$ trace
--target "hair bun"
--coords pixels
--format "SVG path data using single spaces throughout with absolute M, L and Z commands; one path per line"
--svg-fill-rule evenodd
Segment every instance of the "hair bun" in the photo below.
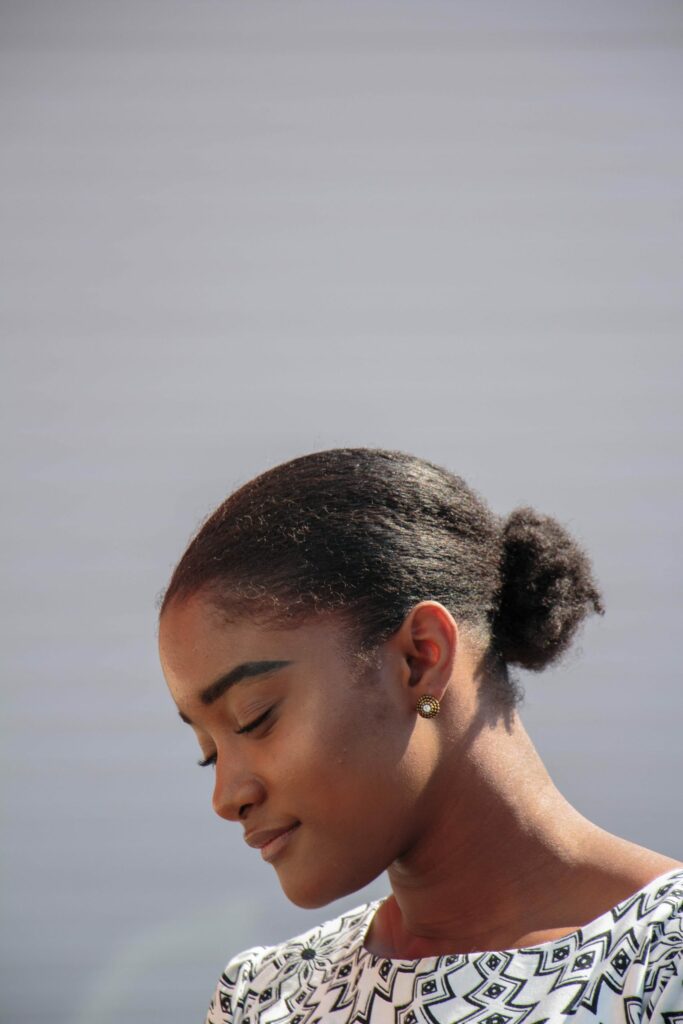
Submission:
M 499 605 L 492 624 L 496 647 L 505 662 L 537 671 L 558 659 L 568 648 L 580 624 L 590 612 L 604 613 L 601 595 L 595 583 L 589 558 L 564 528 L 555 519 L 540 514 L 531 508 L 523 507 L 513 511 L 503 525 L 501 568 L 502 585 L 499 594 Z

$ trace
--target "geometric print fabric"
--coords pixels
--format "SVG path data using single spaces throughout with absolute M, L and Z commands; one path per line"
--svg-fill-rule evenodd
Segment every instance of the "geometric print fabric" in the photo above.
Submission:
M 365 904 L 281 944 L 268 947 L 252 947 L 232 959 L 222 974 L 204 1024 L 469 1024 L 683 1024 L 683 869 L 677 868 L 657 878 L 600 917 L 561 939 L 519 949 L 435 956 L 412 960 L 387 959 L 373 955 L 362 945 L 372 918 L 382 900 Z

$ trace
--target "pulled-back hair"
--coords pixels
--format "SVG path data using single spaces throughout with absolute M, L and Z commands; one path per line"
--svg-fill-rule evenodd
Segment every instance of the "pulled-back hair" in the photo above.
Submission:
M 461 478 L 432 463 L 398 451 L 367 448 L 340 448 L 308 454 L 274 467 L 240 487 L 209 516 L 189 544 L 173 574 L 161 604 L 161 614 L 173 602 L 201 592 L 230 619 L 256 618 L 277 626 L 294 626 L 321 612 L 338 612 L 345 617 L 358 658 L 365 658 L 398 629 L 414 605 L 427 599 L 441 602 L 487 655 L 497 677 L 508 683 L 507 700 L 514 704 L 521 695 L 509 677 L 508 664 L 538 671 L 557 660 L 569 646 L 581 622 L 591 611 L 604 612 L 588 558 L 560 523 L 529 508 L 516 509 L 506 520 L 498 518 Z

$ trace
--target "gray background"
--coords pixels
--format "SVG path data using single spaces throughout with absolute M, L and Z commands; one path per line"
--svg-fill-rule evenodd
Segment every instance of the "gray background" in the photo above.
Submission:
M 3 920 L 0 1017 L 11 1024 L 184 1024 L 202 1019 L 223 962 L 247 944 L 281 938 L 339 910 L 304 912 L 287 905 L 269 869 L 210 808 L 211 775 L 194 767 L 199 751 L 167 695 L 155 655 L 155 598 L 196 524 L 229 490 L 271 464 L 317 448 L 352 444 L 400 447 L 459 471 L 502 513 L 527 502 L 563 520 L 590 549 L 609 613 L 589 625 L 563 667 L 529 679 L 523 717 L 560 789 L 583 813 L 611 831 L 681 859 L 681 501 L 681 4 L 676 2 L 276 2 L 4 0 L 0 6 L 3 425 Z

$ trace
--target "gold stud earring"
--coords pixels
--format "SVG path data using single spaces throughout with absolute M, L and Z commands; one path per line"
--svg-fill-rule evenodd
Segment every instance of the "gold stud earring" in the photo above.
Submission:
M 418 713 L 422 718 L 430 719 L 438 715 L 440 708 L 440 703 L 437 698 L 431 695 L 424 695 L 418 699 L 416 707 Z

